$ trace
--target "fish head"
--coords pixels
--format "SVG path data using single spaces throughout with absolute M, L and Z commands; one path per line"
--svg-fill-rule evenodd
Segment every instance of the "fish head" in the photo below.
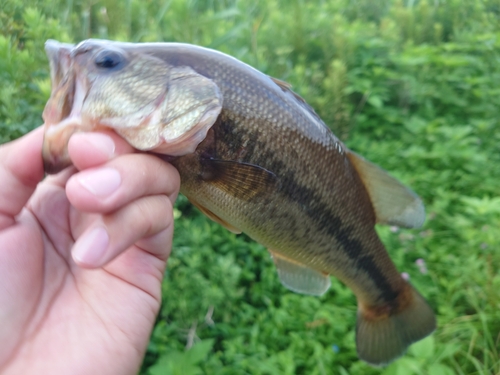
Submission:
M 77 132 L 111 129 L 120 135 L 136 149 L 156 152 L 173 156 L 185 155 L 195 150 L 217 118 L 222 108 L 222 96 L 216 84 L 210 79 L 199 74 L 188 66 L 173 66 L 159 58 L 147 53 L 131 44 L 97 40 L 87 40 L 75 46 L 52 41 L 46 42 L 46 51 L 50 61 L 52 86 L 52 92 L 43 113 L 45 130 L 42 156 L 46 173 L 56 173 L 71 164 L 67 148 L 71 135 Z

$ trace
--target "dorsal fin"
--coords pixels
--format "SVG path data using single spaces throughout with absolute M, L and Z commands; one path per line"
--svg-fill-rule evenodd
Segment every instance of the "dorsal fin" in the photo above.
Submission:
M 283 91 L 287 91 L 291 90 L 292 86 L 291 84 L 285 81 L 278 79 L 274 77 L 270 77 Z
M 347 155 L 349 159 L 354 166 L 368 192 L 375 211 L 377 223 L 393 225 L 410 228 L 420 227 L 423 223 L 425 219 L 425 210 L 422 201 L 413 191 L 391 176 L 383 169 L 351 151 L 347 151 Z
M 272 81 L 278 85 L 284 92 L 292 94 L 299 102 L 304 104 L 307 105 L 308 109 L 312 110 L 314 113 L 314 111 L 301 96 L 296 93 L 292 90 L 292 84 L 289 83 L 279 79 L 272 77 L 270 77 Z
M 303 107 L 317 119 L 321 122 L 323 122 L 321 118 L 320 118 L 312 107 L 299 95 L 292 90 L 292 85 L 289 83 L 279 79 L 272 77 L 270 77 L 272 81 L 280 87 L 283 92 L 291 94 L 298 102 L 298 103 Z
M 287 92 L 291 94 L 300 102 L 307 105 L 306 101 L 299 95 L 292 90 L 292 85 L 289 83 L 279 79 L 272 77 L 270 77 L 273 82 L 279 86 L 282 90 L 282 91 Z M 312 111 L 312 107 L 307 106 L 311 109 Z

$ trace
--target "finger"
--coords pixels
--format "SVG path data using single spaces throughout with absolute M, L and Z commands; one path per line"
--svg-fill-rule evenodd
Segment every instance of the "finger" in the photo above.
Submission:
M 135 201 L 122 208 L 114 213 L 105 216 L 82 234 L 78 239 L 72 249 L 72 256 L 75 262 L 80 266 L 88 268 L 94 268 L 101 267 L 112 260 L 141 239 L 148 239 L 162 232 L 158 238 L 151 242 L 145 250 L 153 253 L 160 258 L 165 258 L 169 255 L 165 253 L 172 235 L 173 226 L 172 203 L 165 195 L 156 195 L 143 198 Z M 163 242 L 163 247 L 158 246 Z
M 65 189 L 66 184 L 70 177 L 77 172 L 76 168 L 74 166 L 70 166 L 55 174 L 51 174 L 46 176 L 44 180 L 44 184 L 53 185 L 54 185 L 60 188 Z
M 120 155 L 137 151 L 122 138 L 112 131 L 101 131 L 103 132 L 81 133 L 75 133 L 70 139 L 68 145 L 68 152 L 74 165 L 78 170 L 82 170 L 98 166 Z
M 44 180 L 49 184 L 56 185 L 60 187 L 65 187 L 67 181 L 76 171 L 97 166 L 104 163 L 113 158 L 122 154 L 136 152 L 128 143 L 112 131 L 101 131 L 103 132 L 81 133 L 77 133 L 73 134 L 68 143 L 68 151 L 73 165 L 56 174 L 50 174 Z
M 180 182 L 179 174 L 173 166 L 152 155 L 144 154 L 131 154 L 117 157 L 99 168 L 94 168 L 80 172 L 71 177 L 66 186 L 66 192 L 69 200 L 74 207 L 83 212 L 106 213 L 112 212 L 142 196 L 162 194 L 166 195 L 174 202 L 178 193 Z
M 38 183 L 44 177 L 43 165 L 41 153 L 43 138 L 43 127 L 40 127 L 25 136 L 13 142 L 0 146 L 0 229 L 4 228 L 12 224 L 16 215 L 18 215 L 35 189 Z

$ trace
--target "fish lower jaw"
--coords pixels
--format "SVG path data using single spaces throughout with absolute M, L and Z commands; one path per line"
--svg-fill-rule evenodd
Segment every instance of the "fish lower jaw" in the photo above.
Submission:
M 74 133 L 92 129 L 91 128 L 93 127 L 85 126 L 80 116 L 71 117 L 71 116 L 56 124 L 45 123 L 45 133 L 43 143 L 42 154 L 45 172 L 49 174 L 56 173 L 69 166 L 72 164 L 68 152 L 68 146 L 69 140 Z

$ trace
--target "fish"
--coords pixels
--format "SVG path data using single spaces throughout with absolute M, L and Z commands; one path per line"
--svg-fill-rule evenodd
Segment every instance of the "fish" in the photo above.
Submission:
M 357 299 L 356 347 L 359 358 L 375 366 L 385 365 L 404 354 L 411 344 L 431 334 L 436 328 L 435 314 L 424 298 L 397 270 L 375 230 L 376 223 L 411 228 L 421 227 L 425 219 L 425 209 L 419 196 L 381 168 L 346 147 L 311 108 L 286 82 L 273 78 L 226 54 L 198 46 L 179 43 L 129 43 L 90 39 L 75 45 L 49 41 L 45 45 L 51 68 L 52 92 L 43 113 L 45 128 L 42 156 L 46 173 L 56 173 L 71 164 L 67 151 L 68 140 L 74 132 L 112 129 L 138 150 L 156 154 L 176 167 L 181 177 L 181 192 L 205 215 L 234 233 L 244 233 L 268 249 L 282 285 L 294 292 L 317 296 L 323 295 L 330 287 L 330 275 L 335 276 L 352 290 Z

